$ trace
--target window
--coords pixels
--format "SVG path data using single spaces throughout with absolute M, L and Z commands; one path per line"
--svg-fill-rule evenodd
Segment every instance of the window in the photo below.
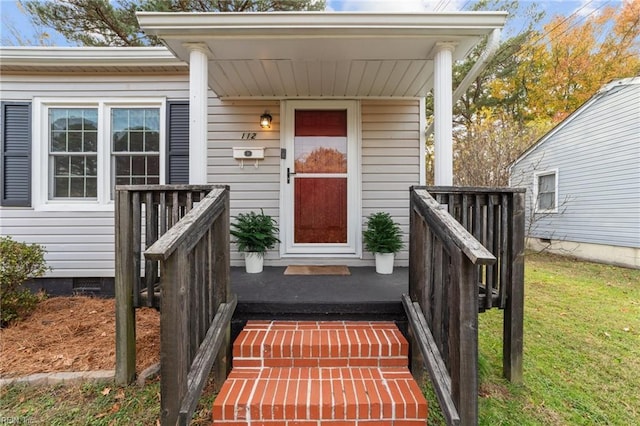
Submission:
M 41 164 L 42 174 L 36 175 L 34 192 L 36 196 L 35 205 L 45 209 L 97 209 L 108 208 L 114 197 L 115 185 L 164 184 L 164 101 L 156 99 L 140 99 L 136 100 L 118 100 L 87 102 L 78 100 L 37 100 L 35 121 L 43 123 L 42 127 L 33 129 L 42 134 L 35 135 L 34 140 L 41 141 L 41 149 L 34 149 L 34 164 Z
M 98 110 L 94 108 L 50 108 L 49 113 L 49 169 L 52 177 L 49 181 L 49 199 L 82 198 L 97 199 L 97 144 Z
M 549 171 L 534 173 L 534 191 L 536 202 L 535 211 L 541 213 L 550 213 L 557 212 L 557 177 L 558 173 L 557 170 Z
M 112 108 L 111 113 L 111 133 L 114 177 L 116 185 L 127 185 L 160 184 L 160 146 L 159 109 Z

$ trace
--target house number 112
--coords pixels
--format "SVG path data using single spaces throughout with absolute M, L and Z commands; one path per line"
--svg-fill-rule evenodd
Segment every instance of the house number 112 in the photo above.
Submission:
M 244 132 L 246 133 L 242 133 L 242 135 L 241 139 L 246 140 L 255 140 L 257 135 L 257 133 L 253 132 Z

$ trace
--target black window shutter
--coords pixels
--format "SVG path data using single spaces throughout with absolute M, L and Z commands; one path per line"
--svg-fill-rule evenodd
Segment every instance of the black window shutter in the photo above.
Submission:
M 2 171 L 0 175 L 0 206 L 23 206 L 27 207 L 31 205 L 31 102 L 1 102 L 0 107 L 1 111 L 0 126 L 0 160 Z
M 189 105 L 188 101 L 167 101 L 167 183 L 172 184 L 189 184 Z

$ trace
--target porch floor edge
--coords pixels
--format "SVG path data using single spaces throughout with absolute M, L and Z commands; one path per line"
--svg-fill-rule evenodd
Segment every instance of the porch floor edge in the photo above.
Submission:
M 232 291 L 238 295 L 239 305 L 246 303 L 266 303 L 286 305 L 293 304 L 334 305 L 400 303 L 402 294 L 408 292 L 408 267 L 395 267 L 393 274 L 387 275 L 377 274 L 374 267 L 349 267 L 351 275 L 346 276 L 338 275 L 284 275 L 285 267 L 278 267 L 266 266 L 261 274 L 249 274 L 245 272 L 243 267 L 231 267 L 231 281 Z

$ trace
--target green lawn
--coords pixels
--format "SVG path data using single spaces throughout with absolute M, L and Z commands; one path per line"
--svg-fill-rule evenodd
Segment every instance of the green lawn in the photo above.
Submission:
M 524 358 L 524 385 L 512 385 L 501 377 L 502 353 L 501 333 L 502 327 L 502 312 L 495 310 L 480 314 L 479 335 L 481 366 L 479 413 L 481 425 L 623 425 L 640 424 L 640 271 L 578 261 L 550 255 L 529 254 L 526 261 L 525 279 Z M 443 424 L 436 411 L 430 424 Z M 428 392 L 430 402 L 435 404 L 434 397 Z
M 480 342 L 481 380 L 480 425 L 623 425 L 640 424 L 640 271 L 570 260 L 548 255 L 533 254 L 526 257 L 524 385 L 514 386 L 501 378 L 501 345 L 502 312 L 496 310 L 480 314 Z M 159 405 L 159 384 L 153 381 L 143 388 L 106 385 L 91 385 L 32 388 L 11 385 L 0 390 L 0 423 L 64 425 L 113 425 L 128 424 L 153 425 L 158 417 Z M 208 391 L 197 411 L 195 424 L 208 424 L 213 396 Z M 431 407 L 429 424 L 443 424 L 432 393 L 427 392 Z
M 96 384 L 62 385 L 37 387 L 25 386 L 10 386 L 0 389 L 0 424 L 63 426 L 113 426 L 118 425 L 152 426 L 159 425 L 160 403 L 160 387 L 159 380 L 154 380 L 141 387 L 134 385 L 121 387 L 110 384 Z M 214 398 L 213 383 L 210 379 L 194 415 L 191 425 L 211 425 L 211 410 Z

